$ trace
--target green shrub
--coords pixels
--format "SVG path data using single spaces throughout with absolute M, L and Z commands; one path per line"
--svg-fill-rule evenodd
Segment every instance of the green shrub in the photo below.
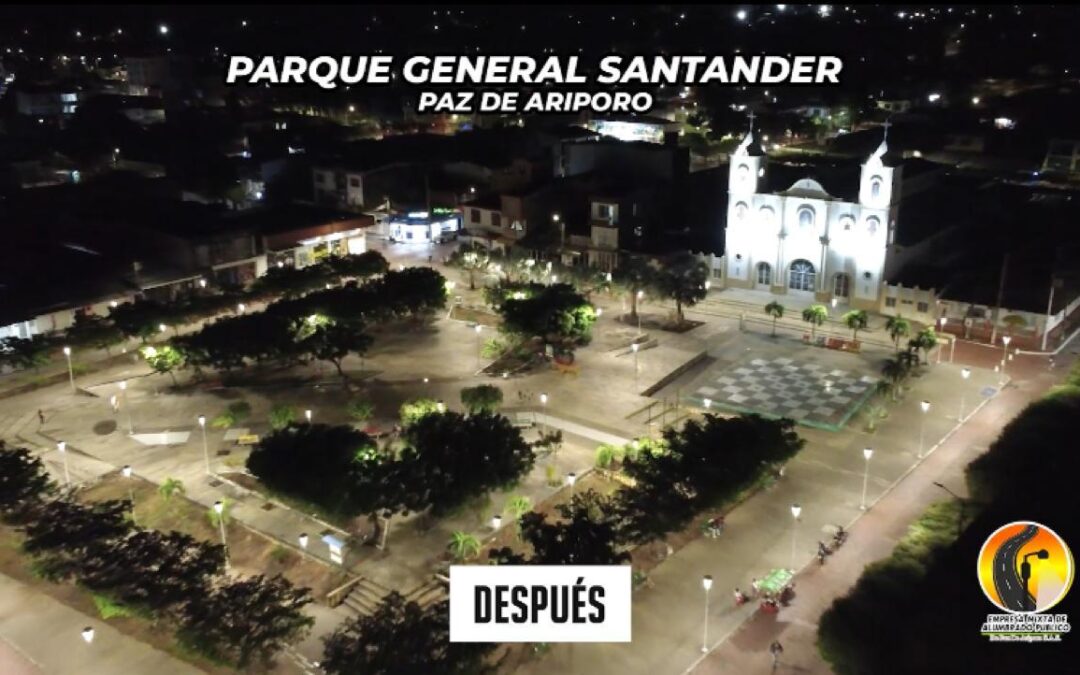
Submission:
M 132 616 L 134 613 L 128 606 L 117 602 L 106 596 L 92 592 L 91 596 L 99 614 L 103 620 L 108 620 L 114 617 L 125 617 Z

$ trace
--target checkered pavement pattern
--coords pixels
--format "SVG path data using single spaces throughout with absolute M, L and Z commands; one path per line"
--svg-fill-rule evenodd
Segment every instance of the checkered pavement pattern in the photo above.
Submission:
M 812 361 L 801 361 L 789 358 L 755 359 L 746 364 L 719 372 L 695 391 L 694 396 L 717 406 L 790 418 L 800 422 L 835 427 L 842 424 L 851 411 L 860 404 L 877 383 L 878 378 L 840 369 L 834 369 Z

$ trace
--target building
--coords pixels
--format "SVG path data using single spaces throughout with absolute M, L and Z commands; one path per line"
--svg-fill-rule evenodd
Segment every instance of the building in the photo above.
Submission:
M 391 214 L 387 222 L 388 234 L 390 242 L 415 243 L 424 243 L 448 241 L 456 238 L 461 228 L 461 213 L 454 209 L 436 208 L 429 211 L 417 211 Z
M 776 294 L 796 294 L 821 300 L 833 300 L 856 308 L 875 309 L 879 307 L 887 253 L 896 223 L 900 191 L 901 169 L 889 155 L 885 139 L 861 167 L 857 199 L 849 200 L 832 195 L 814 178 L 801 178 L 780 191 L 769 189 L 767 157 L 752 129 L 733 153 L 729 173 L 729 199 L 725 234 L 726 286 L 766 290 Z

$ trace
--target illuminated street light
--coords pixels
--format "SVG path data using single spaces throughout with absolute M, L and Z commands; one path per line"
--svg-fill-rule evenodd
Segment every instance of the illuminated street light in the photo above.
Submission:
M 631 346 L 634 356 L 635 387 L 635 391 L 637 391 L 639 387 L 639 364 L 638 355 L 640 344 L 635 342 Z
M 947 322 L 947 317 L 943 316 L 938 319 L 939 332 L 944 333 L 944 328 Z M 938 361 L 939 365 L 942 361 L 942 349 L 940 345 L 938 347 Z
M 491 519 L 491 526 L 493 531 L 497 531 L 501 527 L 502 523 L 502 517 L 498 514 L 494 514 Z
M 798 503 L 793 503 L 791 506 L 791 512 L 793 517 L 792 536 L 792 545 L 791 570 L 795 571 L 796 557 L 797 535 L 797 527 L 802 509 Z
M 574 488 L 576 481 L 577 475 L 573 472 L 569 472 L 566 477 L 566 481 L 570 489 L 570 496 L 572 501 L 574 494 Z
M 206 419 L 205 415 L 199 415 L 197 419 L 199 425 L 201 429 L 204 452 L 206 474 L 212 476 L 206 432 Z
M 66 441 L 61 441 L 57 443 L 57 448 L 62 457 L 64 472 L 66 486 L 70 486 L 70 477 L 68 464 L 66 450 Z
M 82 639 L 88 644 L 90 644 L 93 642 L 95 635 L 95 630 L 91 627 L 85 627 L 81 632 Z
M 927 399 L 920 402 L 920 408 L 923 414 L 920 419 L 920 440 L 918 457 L 921 458 L 924 456 L 924 447 L 925 425 L 926 414 L 929 410 L 931 405 Z
M 704 591 L 705 601 L 705 609 L 703 633 L 703 641 L 701 649 L 702 653 L 708 653 L 708 622 L 709 592 L 713 584 L 713 580 L 710 574 L 702 577 L 702 586 Z
M 63 346 L 63 352 L 66 358 L 68 368 L 69 372 L 69 378 L 72 391 L 74 392 L 76 391 L 76 387 L 73 373 L 73 369 L 71 357 L 71 348 L 67 346 Z
M 310 409 L 306 409 L 304 414 L 305 414 L 306 421 L 310 424 L 312 420 L 313 411 Z
M 160 324 L 159 325 L 159 331 L 164 334 L 167 330 L 167 328 L 166 324 L 162 323 Z
M 303 556 L 307 557 L 307 549 L 309 541 L 309 536 L 305 533 L 301 533 L 298 537 L 298 543 L 301 549 Z
M 229 566 L 229 559 L 226 536 L 226 532 L 224 524 L 224 505 L 223 501 L 219 500 L 214 502 L 213 509 L 218 516 L 220 532 L 223 546 L 225 549 L 225 569 L 228 570 Z
M 480 370 L 481 366 L 481 357 L 482 345 L 481 340 L 482 324 L 476 324 L 474 329 L 476 334 L 477 354 L 477 370 Z
M 1002 335 L 1003 351 L 1003 358 L 1001 364 L 1001 369 L 1003 381 L 1005 377 L 1006 367 L 1008 359 L 1008 347 L 1012 339 L 1010 335 Z
M 133 488 L 129 482 L 128 486 L 129 496 L 129 500 L 131 503 L 131 509 L 132 523 L 137 524 L 135 509 L 135 502 L 133 494 Z M 131 478 L 133 474 L 132 467 L 129 465 L 124 465 L 121 470 L 123 477 L 127 479 Z
M 866 498 L 868 483 L 868 476 L 870 460 L 873 454 L 873 449 L 868 447 L 863 449 L 863 454 L 865 462 L 864 473 L 864 477 L 860 507 L 860 510 L 866 510 Z
M 166 24 L 163 24 L 159 25 L 159 33 L 162 35 L 167 35 L 169 32 L 169 28 Z
M 966 367 L 961 370 L 961 375 L 964 382 L 961 392 L 960 412 L 959 414 L 958 421 L 963 422 L 965 418 L 964 416 L 966 389 L 966 381 L 970 378 L 971 370 Z

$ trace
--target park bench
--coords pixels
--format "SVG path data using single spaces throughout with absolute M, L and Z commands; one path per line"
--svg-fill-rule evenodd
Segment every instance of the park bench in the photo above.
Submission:
M 236 441 L 237 445 L 246 446 L 254 445 L 259 442 L 260 438 L 257 434 L 246 434 L 238 437 Z

